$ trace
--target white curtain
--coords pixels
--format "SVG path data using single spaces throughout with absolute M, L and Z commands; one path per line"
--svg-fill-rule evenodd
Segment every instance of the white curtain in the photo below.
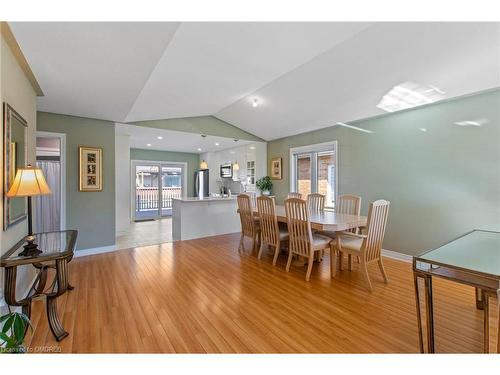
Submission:
M 52 194 L 37 197 L 34 202 L 35 210 L 35 232 L 39 233 L 43 232 L 56 231 L 60 230 L 60 219 L 61 185 L 61 178 L 60 161 L 38 161 L 37 163 L 37 167 L 41 169 L 52 192 Z

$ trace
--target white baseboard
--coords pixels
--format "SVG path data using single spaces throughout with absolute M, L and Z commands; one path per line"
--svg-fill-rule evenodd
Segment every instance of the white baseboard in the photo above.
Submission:
M 80 257 L 99 254 L 110 252 L 112 252 L 118 250 L 116 244 L 114 245 L 85 249 L 80 250 L 76 250 L 74 253 L 74 257 Z
M 382 256 L 401 261 L 409 263 L 412 263 L 413 257 L 410 255 L 397 252 L 389 250 L 382 249 L 381 254 L 383 255 Z

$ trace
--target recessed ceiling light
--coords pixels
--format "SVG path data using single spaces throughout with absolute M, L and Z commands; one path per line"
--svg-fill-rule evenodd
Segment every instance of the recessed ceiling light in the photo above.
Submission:
M 254 108 L 258 106 L 259 102 L 258 103 L 258 99 L 255 98 L 254 100 L 253 98 L 252 105 Z
M 158 136 L 157 139 L 161 140 L 164 138 L 162 136 Z
M 362 132 L 369 133 L 373 133 L 373 131 L 358 127 L 351 125 L 346 124 L 341 122 L 337 122 L 336 125 L 348 128 Z
M 252 150 L 256 149 L 255 148 L 255 146 L 250 146 L 249 148 Z
M 382 98 L 377 107 L 387 112 L 393 112 L 435 102 L 444 98 L 444 91 L 434 86 L 429 85 L 425 86 L 412 82 L 405 82 L 395 86 L 386 94 Z
M 419 130 L 423 132 L 427 132 L 427 129 L 425 128 L 419 128 Z
M 215 144 L 215 146 L 219 146 L 220 145 L 217 141 Z
M 149 143 L 146 145 L 149 147 L 153 146 Z
M 200 148 L 198 148 L 197 151 L 202 151 L 202 149 Z

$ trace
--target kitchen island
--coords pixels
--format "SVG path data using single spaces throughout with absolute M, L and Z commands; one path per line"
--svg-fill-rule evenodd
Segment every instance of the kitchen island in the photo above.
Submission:
M 172 233 L 174 241 L 192 239 L 230 233 L 240 232 L 240 220 L 237 211 L 237 203 L 236 196 L 231 197 L 186 198 L 173 198 L 172 215 Z

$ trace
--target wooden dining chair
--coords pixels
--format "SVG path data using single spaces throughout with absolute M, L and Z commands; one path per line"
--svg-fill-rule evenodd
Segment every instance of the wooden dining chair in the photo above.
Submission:
M 260 223 L 261 237 L 261 246 L 258 255 L 258 259 L 260 259 L 265 245 L 272 247 L 274 250 L 273 266 L 275 266 L 277 261 L 282 242 L 288 241 L 289 236 L 287 229 L 279 227 L 275 209 L 275 202 L 273 198 L 266 196 L 259 196 L 257 199 L 257 206 Z
M 312 193 L 307 195 L 307 205 L 309 210 L 312 211 L 321 212 L 319 211 L 324 211 L 325 205 L 325 195 L 318 193 Z
M 287 198 L 293 198 L 302 199 L 302 194 L 297 192 L 289 192 L 287 196 Z
M 368 289 L 371 291 L 372 287 L 367 268 L 367 264 L 377 261 L 385 283 L 387 283 L 388 279 L 382 262 L 381 252 L 388 216 L 390 202 L 385 200 L 378 200 L 370 204 L 367 222 L 367 234 L 363 235 L 346 231 L 341 233 L 337 236 L 336 249 L 341 255 L 340 259 L 342 259 L 342 254 L 345 253 L 349 255 L 360 257 L 360 267 L 368 285 Z M 335 257 L 331 257 L 331 275 L 334 276 L 336 271 Z M 351 263 L 349 266 L 351 270 Z
M 353 195 L 346 194 L 338 196 L 336 204 L 336 212 L 341 213 L 353 215 L 360 215 L 361 205 L 361 197 Z M 360 228 L 353 228 L 347 231 L 354 233 L 358 233 Z
M 248 194 L 239 194 L 237 197 L 237 201 L 241 224 L 241 236 L 239 245 L 238 250 L 240 251 L 245 250 L 244 245 L 244 236 L 252 238 L 252 245 L 254 251 L 257 247 L 257 243 L 260 247 L 260 227 L 258 219 L 255 218 L 253 211 L 253 207 L 252 203 L 251 198 Z
M 345 214 L 356 215 L 360 216 L 361 204 L 361 197 L 353 195 L 347 194 L 342 195 L 338 196 L 336 204 L 336 212 Z M 336 233 L 334 232 L 323 232 L 322 234 L 330 237 L 335 239 Z M 339 258 L 338 262 L 340 270 L 342 270 L 343 258 L 342 254 L 338 254 Z M 350 271 L 352 268 L 352 255 L 348 254 L 348 265 Z M 359 233 L 359 227 L 355 227 L 346 231 L 353 233 Z M 357 257 L 357 262 L 360 263 L 360 259 L 361 258 Z
M 337 213 L 355 215 L 360 215 L 361 205 L 361 197 L 352 195 L 345 194 L 338 196 L 335 206 L 335 212 Z M 336 232 L 332 231 L 321 231 L 320 234 L 325 235 L 331 238 L 336 238 Z M 354 233 L 358 233 L 359 228 L 354 228 L 347 231 Z
M 306 281 L 309 281 L 314 261 L 314 256 L 316 252 L 320 252 L 329 248 L 331 239 L 325 236 L 312 233 L 311 226 L 309 219 L 309 214 L 306 201 L 296 198 L 290 198 L 285 200 L 285 210 L 287 218 L 289 237 L 289 252 L 286 270 L 288 273 L 292 260 L 294 254 L 304 257 L 308 259 L 308 264 L 306 276 Z
M 257 196 L 255 192 L 247 191 L 248 192 L 243 192 L 239 194 L 245 194 L 249 196 L 251 201 L 252 207 L 255 208 L 257 204 L 256 197 L 257 199 Z

